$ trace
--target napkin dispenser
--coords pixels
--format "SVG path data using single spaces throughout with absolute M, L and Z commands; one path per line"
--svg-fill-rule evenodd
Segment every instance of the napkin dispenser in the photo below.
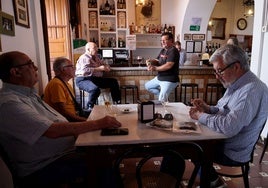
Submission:
M 152 121 L 154 120 L 155 106 L 154 102 L 150 101 L 138 101 L 138 120 L 143 123 L 147 123 Z

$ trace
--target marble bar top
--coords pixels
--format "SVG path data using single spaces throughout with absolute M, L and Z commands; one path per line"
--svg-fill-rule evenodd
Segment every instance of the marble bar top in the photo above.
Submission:
M 134 67 L 111 67 L 111 70 L 116 71 L 122 71 L 126 70 L 124 71 L 139 70 L 147 70 L 147 67 L 143 66 L 139 67 L 138 66 Z M 178 69 L 185 70 L 191 69 L 194 70 L 202 70 L 207 69 L 212 70 L 213 68 L 214 67 L 204 65 L 202 66 L 195 66 L 197 65 L 193 66 L 187 65 L 185 66 L 180 66 L 180 68 Z
M 149 71 L 148 72 L 147 67 L 140 67 L 136 66 L 138 67 L 111 67 L 111 71 L 109 72 L 105 72 L 104 75 L 106 77 L 113 77 L 120 76 L 118 77 L 127 76 L 153 76 L 157 75 L 157 71 Z M 214 75 L 213 68 L 214 67 L 204 65 L 202 66 L 181 66 L 179 69 L 179 75 Z

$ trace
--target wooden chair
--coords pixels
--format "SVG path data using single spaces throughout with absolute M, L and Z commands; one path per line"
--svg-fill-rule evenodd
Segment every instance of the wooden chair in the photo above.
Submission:
M 148 187 L 179 187 L 181 180 L 185 170 L 185 159 L 177 152 L 167 147 L 157 146 L 148 147 L 144 146 L 139 147 L 131 148 L 125 152 L 117 158 L 114 164 L 114 168 L 116 176 L 117 187 L 123 188 L 127 184 L 129 188 L 132 185 L 139 188 Z M 133 170 L 136 172 L 128 172 L 132 178 L 127 176 L 127 174 L 122 174 L 120 168 L 121 163 L 125 165 L 128 163 L 124 160 L 134 159 L 134 158 L 138 161 L 134 161 L 135 168 Z M 163 157 L 168 159 L 165 163 L 165 165 L 160 164 L 159 159 L 162 160 Z M 178 167 L 170 171 L 170 166 Z M 158 160 L 152 161 L 153 158 Z M 135 176 L 135 178 L 132 177 Z
M 248 177 L 250 168 L 250 163 L 253 163 L 254 153 L 256 143 L 257 145 L 258 140 L 259 139 L 257 139 L 252 150 L 250 160 L 242 163 L 237 163 L 237 165 L 227 166 L 228 165 L 223 165 L 221 166 L 232 167 L 240 167 L 241 169 L 241 173 L 235 174 L 231 174 L 227 172 L 226 173 L 224 172 L 217 171 L 218 175 L 223 176 L 229 177 L 232 178 L 238 178 L 243 177 L 244 185 L 245 188 L 249 188 L 249 181 Z M 263 125 L 258 137 L 259 138 L 262 131 L 265 125 L 266 121 L 265 122 Z

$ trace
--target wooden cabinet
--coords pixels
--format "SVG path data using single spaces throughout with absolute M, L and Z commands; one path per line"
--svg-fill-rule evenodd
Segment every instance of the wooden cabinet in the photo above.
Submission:
M 125 49 L 125 43 L 127 31 L 127 10 L 126 5 L 127 1 L 123 0 L 85 0 L 80 2 L 82 19 L 82 38 L 86 39 L 87 41 L 91 41 L 96 43 L 100 48 L 114 48 Z

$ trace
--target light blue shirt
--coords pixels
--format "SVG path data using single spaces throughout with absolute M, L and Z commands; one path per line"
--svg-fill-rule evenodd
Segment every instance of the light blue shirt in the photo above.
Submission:
M 218 102 L 216 106 L 210 106 L 210 114 L 205 113 L 199 118 L 199 122 L 207 126 L 214 131 L 222 133 L 228 137 L 225 141 L 224 150 L 224 154 L 234 161 L 245 162 L 250 159 L 250 155 L 259 135 L 265 121 L 268 115 L 268 87 L 261 81 L 250 71 L 248 71 L 230 86 L 227 89 L 223 97 Z
M 65 118 L 47 104 L 41 102 L 40 97 L 36 94 L 35 90 L 30 88 L 11 84 L 3 83 L 3 87 L 0 91 L 0 143 L 4 148 L 13 163 L 15 170 L 19 176 L 25 176 L 45 166 L 70 151 L 74 149 L 75 138 L 71 136 L 67 137 L 55 138 L 54 139 L 42 136 L 51 125 L 54 122 L 68 122 Z

